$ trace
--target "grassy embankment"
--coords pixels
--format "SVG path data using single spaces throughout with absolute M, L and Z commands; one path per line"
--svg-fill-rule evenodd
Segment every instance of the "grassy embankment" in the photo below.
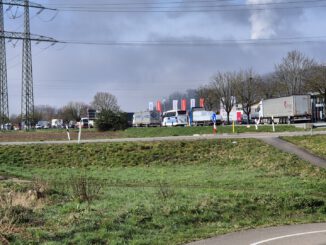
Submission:
M 313 153 L 326 159 L 326 135 L 315 135 L 313 136 L 308 136 L 288 137 L 282 137 L 283 139 L 288 141 Z
M 179 136 L 199 134 L 213 134 L 213 127 L 167 127 L 169 128 L 161 127 L 158 128 L 130 128 L 123 132 L 124 137 L 153 137 L 158 136 L 156 137 L 169 136 Z M 271 125 L 260 125 L 256 131 L 254 124 L 248 128 L 244 125 L 239 126 L 235 126 L 235 133 L 263 132 L 273 132 L 273 129 Z M 293 125 L 275 125 L 276 132 L 297 131 L 303 131 L 303 129 L 294 127 Z M 217 134 L 226 133 L 233 133 L 232 126 L 225 126 L 219 125 L 217 128 Z
M 171 127 L 167 128 L 163 127 L 153 127 L 151 128 L 129 128 L 123 131 L 107 132 L 98 132 L 94 129 L 83 129 L 82 134 L 82 139 L 124 138 L 138 137 L 153 137 L 176 136 L 184 136 L 198 134 L 212 134 L 213 130 L 212 127 Z M 65 130 L 52 129 L 50 130 L 40 130 L 27 132 L 23 131 L 0 132 L 0 142 L 11 141 L 35 141 L 58 140 L 67 140 L 67 135 Z M 258 130 L 255 129 L 255 126 L 251 125 L 250 128 L 243 126 L 235 126 L 235 133 L 258 132 L 272 132 L 272 125 L 260 125 Z M 291 125 L 276 125 L 276 132 L 295 131 L 301 131 L 304 129 L 296 128 Z M 226 133 L 232 133 L 232 126 L 217 126 L 217 134 Z M 78 130 L 70 130 L 71 139 L 77 140 Z
M 41 194 L 36 200 L 38 208 L 33 208 L 36 204 L 31 202 L 23 207 L 6 207 L 0 204 L 0 212 L 6 212 L 14 221 L 14 229 L 7 231 L 0 230 L 0 235 L 14 244 L 21 242 L 35 244 L 47 242 L 53 244 L 127 244 L 182 244 L 189 241 L 249 228 L 285 224 L 326 221 L 326 171 L 309 165 L 293 156 L 279 151 L 256 140 L 218 141 L 180 142 L 132 143 L 102 144 L 7 146 L 0 147 L 0 174 L 33 180 L 42 178 L 31 183 L 22 183 L 0 182 L 0 192 L 5 193 L 12 191 L 16 197 L 35 189 Z

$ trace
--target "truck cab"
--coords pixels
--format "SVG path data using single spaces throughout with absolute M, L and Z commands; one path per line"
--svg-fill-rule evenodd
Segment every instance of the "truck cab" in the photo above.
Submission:
M 89 128 L 90 127 L 89 120 L 88 118 L 81 118 L 80 123 L 80 127 L 85 128 Z

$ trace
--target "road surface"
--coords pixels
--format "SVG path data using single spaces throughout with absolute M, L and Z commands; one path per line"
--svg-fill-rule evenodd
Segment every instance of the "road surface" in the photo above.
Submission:
M 251 230 L 228 234 L 213 238 L 196 242 L 189 243 L 188 245 L 326 245 L 326 223 L 322 223 L 318 224 L 296 225 L 288 226 L 284 226 Z

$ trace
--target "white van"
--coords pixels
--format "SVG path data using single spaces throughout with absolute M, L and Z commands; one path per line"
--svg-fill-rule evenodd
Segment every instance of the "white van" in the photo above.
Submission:
M 89 123 L 89 119 L 87 118 L 81 118 L 80 123 L 79 121 L 79 126 L 81 126 L 83 128 L 89 128 L 90 127 Z
M 187 112 L 183 110 L 171 110 L 163 113 L 162 126 L 186 126 L 188 123 L 188 119 Z

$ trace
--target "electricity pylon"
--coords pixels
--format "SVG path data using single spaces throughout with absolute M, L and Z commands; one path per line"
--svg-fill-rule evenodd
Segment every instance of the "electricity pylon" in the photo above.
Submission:
M 4 129 L 3 128 L 5 123 L 8 122 L 9 118 L 9 114 L 8 95 L 7 75 L 6 54 L 5 37 L 0 37 L 0 128 Z M 1 36 L 3 36 L 4 32 L 4 17 L 2 0 L 0 0 L 0 32 Z
M 5 123 L 4 119 L 9 117 L 8 102 L 7 79 L 7 74 L 5 52 L 5 38 L 23 40 L 23 50 L 22 73 L 22 85 L 21 108 L 21 119 L 26 129 L 31 128 L 34 116 L 34 97 L 33 84 L 32 61 L 31 41 L 56 43 L 57 41 L 51 38 L 45 37 L 43 36 L 31 35 L 30 30 L 30 24 L 29 9 L 30 7 L 39 9 L 38 14 L 46 9 L 55 10 L 55 9 L 46 8 L 40 4 L 34 3 L 30 3 L 29 0 L 0 0 L 0 9 L 1 13 L 0 18 L 0 42 L 0 66 L 1 64 L 0 70 L 1 74 L 0 79 L 0 91 L 1 95 L 0 100 L 1 105 L 0 112 L 0 125 Z M 4 32 L 3 13 L 3 5 L 9 5 L 9 9 L 13 6 L 24 7 L 24 33 L 10 32 Z
M 24 31 L 23 35 L 24 37 L 23 41 L 23 45 L 22 76 L 22 86 L 21 109 L 21 113 L 22 121 L 25 125 L 26 129 L 31 128 L 33 122 L 34 114 L 34 99 L 33 84 L 32 61 L 32 55 L 30 35 L 30 30 L 29 7 L 29 0 L 24 0 Z

